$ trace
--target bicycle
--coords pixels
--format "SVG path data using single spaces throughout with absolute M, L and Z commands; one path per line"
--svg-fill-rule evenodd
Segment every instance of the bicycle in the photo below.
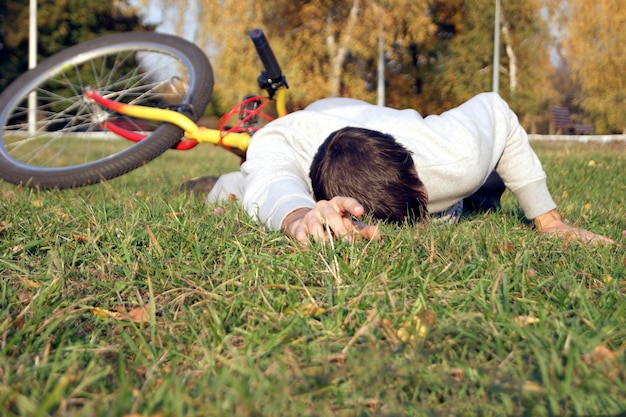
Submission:
M 189 150 L 201 142 L 219 145 L 243 158 L 252 136 L 260 127 L 260 118 L 270 120 L 274 118 L 263 111 L 269 103 L 274 103 L 278 117 L 285 115 L 287 81 L 262 30 L 254 29 L 249 33 L 264 68 L 257 80 L 260 88 L 267 92 L 267 96 L 248 96 L 221 119 L 216 129 L 196 125 L 211 100 L 214 83 L 213 70 L 205 53 L 194 44 L 179 37 L 159 33 L 135 32 L 111 35 L 76 45 L 48 58 L 36 67 L 20 76 L 0 94 L 0 177 L 7 182 L 45 189 L 62 189 L 84 186 L 112 179 L 138 168 L 170 149 Z M 234 126 L 226 126 L 229 117 L 238 112 L 240 120 Z

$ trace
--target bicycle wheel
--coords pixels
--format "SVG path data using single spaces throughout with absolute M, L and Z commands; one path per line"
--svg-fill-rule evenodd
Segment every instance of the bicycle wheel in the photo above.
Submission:
M 51 57 L 18 78 L 0 96 L 0 177 L 9 182 L 34 187 L 63 189 L 91 184 L 119 176 L 145 164 L 176 144 L 182 137 L 184 131 L 168 123 L 144 121 L 112 113 L 82 95 L 90 87 L 106 98 L 129 104 L 182 109 L 194 121 L 200 117 L 211 97 L 213 85 L 213 73 L 206 55 L 195 45 L 175 36 L 152 33 L 122 33 L 101 38 L 74 46 Z M 122 139 L 106 128 L 112 124 L 146 137 L 137 142 Z

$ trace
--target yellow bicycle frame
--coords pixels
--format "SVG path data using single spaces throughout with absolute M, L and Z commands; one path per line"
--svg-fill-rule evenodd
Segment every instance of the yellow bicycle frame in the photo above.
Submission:
M 202 143 L 210 143 L 224 145 L 225 147 L 237 149 L 244 151 L 248 148 L 251 138 L 250 134 L 237 132 L 223 132 L 217 129 L 208 128 L 199 126 L 193 121 L 185 115 L 173 110 L 162 109 L 137 105 L 126 104 L 109 100 L 98 95 L 94 91 L 89 91 L 84 94 L 87 98 L 92 99 L 105 107 L 123 115 L 140 119 L 164 122 L 170 123 L 180 128 L 184 131 L 184 137 Z M 279 87 L 276 91 L 274 100 L 278 116 L 281 117 L 287 114 L 286 105 L 286 87 Z

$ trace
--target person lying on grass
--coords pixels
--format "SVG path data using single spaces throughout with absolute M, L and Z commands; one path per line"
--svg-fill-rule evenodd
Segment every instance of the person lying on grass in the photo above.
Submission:
M 209 193 L 208 202 L 237 198 L 249 214 L 275 230 L 282 230 L 289 237 L 305 245 L 311 238 L 316 241 L 357 236 L 372 239 L 379 235 L 378 227 L 354 220 L 369 213 L 374 220 L 397 222 L 422 222 L 434 217 L 456 223 L 465 203 L 473 208 L 496 209 L 505 186 L 514 194 L 527 218 L 532 219 L 537 231 L 565 236 L 587 242 L 612 242 L 608 238 L 570 226 L 563 221 L 548 190 L 545 171 L 529 143 L 527 134 L 508 105 L 496 93 L 484 93 L 447 112 L 423 118 L 414 110 L 399 110 L 374 105 L 354 99 L 334 98 L 320 100 L 304 109 L 273 121 L 255 134 L 240 170 L 220 177 Z

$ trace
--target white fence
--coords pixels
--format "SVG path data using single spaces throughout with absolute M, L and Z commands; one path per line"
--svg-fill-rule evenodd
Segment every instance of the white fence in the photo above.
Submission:
M 532 141 L 568 141 L 582 143 L 601 143 L 622 142 L 626 142 L 626 134 L 618 135 L 543 135 L 529 134 L 529 139 Z

